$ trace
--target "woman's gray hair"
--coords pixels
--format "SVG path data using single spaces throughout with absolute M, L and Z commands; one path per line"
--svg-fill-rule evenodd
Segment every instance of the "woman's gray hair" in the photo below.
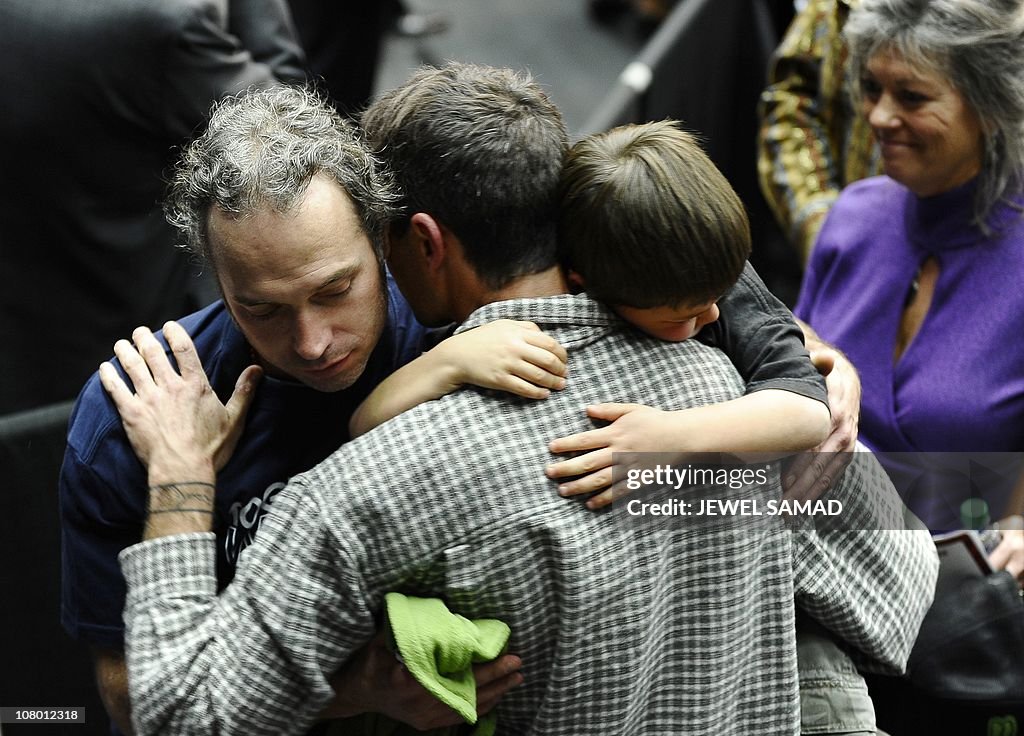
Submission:
M 392 176 L 364 142 L 359 131 L 308 88 L 278 86 L 266 89 L 253 89 L 215 104 L 206 131 L 186 148 L 172 173 L 165 210 L 168 221 L 183 233 L 186 249 L 213 265 L 206 228 L 210 208 L 215 206 L 235 217 L 244 218 L 265 205 L 284 213 L 297 203 L 316 174 L 324 175 L 336 181 L 353 201 L 379 259 L 383 260 L 383 237 L 386 225 L 394 216 L 398 198 Z
M 849 53 L 849 80 L 855 100 L 860 98 L 860 82 L 868 62 L 877 52 L 895 50 L 911 65 L 941 75 L 958 91 L 980 117 L 985 143 L 984 157 L 974 207 L 975 224 L 988 234 L 988 215 L 999 202 L 1009 202 L 1024 189 L 1024 0 L 862 0 L 849 15 L 844 31 Z

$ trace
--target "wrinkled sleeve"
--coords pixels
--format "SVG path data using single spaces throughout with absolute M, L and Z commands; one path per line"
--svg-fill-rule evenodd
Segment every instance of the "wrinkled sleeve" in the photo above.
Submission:
M 141 539 L 145 505 L 145 472 L 129 447 L 112 403 L 94 374 L 83 389 L 70 419 L 68 437 L 58 483 L 61 535 L 61 622 L 71 637 L 95 647 L 118 650 L 123 647 L 123 611 L 125 599 L 125 585 L 118 562 L 118 553 Z
M 305 732 L 334 694 L 326 678 L 373 633 L 373 616 L 356 566 L 324 526 L 317 506 L 292 484 L 279 496 L 255 543 L 246 550 L 233 583 L 217 596 L 215 572 L 215 538 L 212 533 L 177 535 L 144 542 L 123 551 L 120 560 L 129 591 L 125 613 L 127 653 L 134 726 L 139 734 L 288 734 Z
M 74 448 L 69 447 L 66 452 L 59 483 L 61 514 L 62 573 L 61 616 L 63 626 L 73 638 L 99 647 L 117 650 L 123 647 L 122 613 L 125 597 L 125 586 L 117 560 L 121 550 L 137 542 L 141 536 L 141 524 L 128 520 L 128 513 L 120 512 L 121 500 L 94 468 L 83 462 Z
M 744 380 L 747 393 L 768 389 L 786 390 L 827 404 L 827 393 L 824 379 L 812 364 L 804 344 L 802 332 L 788 308 L 769 291 L 748 261 L 738 281 L 719 302 L 721 314 L 719 320 L 700 331 L 701 339 L 719 348 L 726 353 Z
M 857 451 L 841 479 L 823 499 L 841 501 L 843 510 L 838 516 L 794 531 L 795 569 L 795 593 L 797 605 L 859 652 L 858 660 L 873 670 L 902 673 L 924 616 L 932 602 L 938 570 L 938 557 L 929 532 L 907 512 L 886 474 L 871 452 Z

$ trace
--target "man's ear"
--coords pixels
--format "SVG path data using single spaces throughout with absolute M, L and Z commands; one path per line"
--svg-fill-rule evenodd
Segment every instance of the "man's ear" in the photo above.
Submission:
M 411 216 L 409 226 L 413 236 L 413 240 L 429 270 L 435 271 L 443 264 L 447 251 L 447 244 L 445 240 L 445 232 L 441 225 L 430 215 L 421 211 Z

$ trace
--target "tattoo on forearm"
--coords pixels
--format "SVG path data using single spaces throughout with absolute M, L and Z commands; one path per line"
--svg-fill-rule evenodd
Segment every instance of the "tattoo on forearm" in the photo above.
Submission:
M 190 508 L 176 508 L 172 509 L 165 509 L 151 510 L 148 515 L 152 516 L 162 514 L 196 513 L 206 514 L 212 516 L 214 512 L 210 509 Z
M 193 481 L 182 481 L 178 482 L 153 485 L 149 486 L 149 491 L 173 489 L 177 490 L 184 486 L 195 486 L 204 487 L 211 490 L 211 491 L 215 489 L 215 485 L 207 482 Z
M 212 509 L 208 507 L 200 508 L 194 506 L 204 506 L 211 503 L 216 487 L 211 483 L 196 481 L 179 482 L 153 485 L 149 486 L 150 496 L 150 514 L 191 512 L 212 514 Z
M 215 484 L 203 481 L 180 481 L 169 483 L 149 485 L 149 508 L 143 538 L 148 540 L 167 535 L 194 532 L 210 532 L 213 524 L 214 512 Z

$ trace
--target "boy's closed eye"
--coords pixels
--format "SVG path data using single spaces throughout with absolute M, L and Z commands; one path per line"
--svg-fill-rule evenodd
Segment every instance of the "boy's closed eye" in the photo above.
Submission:
M 644 333 L 661 340 L 679 342 L 690 338 L 697 334 L 702 327 L 717 320 L 719 315 L 717 300 L 694 306 L 666 306 L 642 308 L 619 305 L 613 307 L 614 311 L 623 319 Z

